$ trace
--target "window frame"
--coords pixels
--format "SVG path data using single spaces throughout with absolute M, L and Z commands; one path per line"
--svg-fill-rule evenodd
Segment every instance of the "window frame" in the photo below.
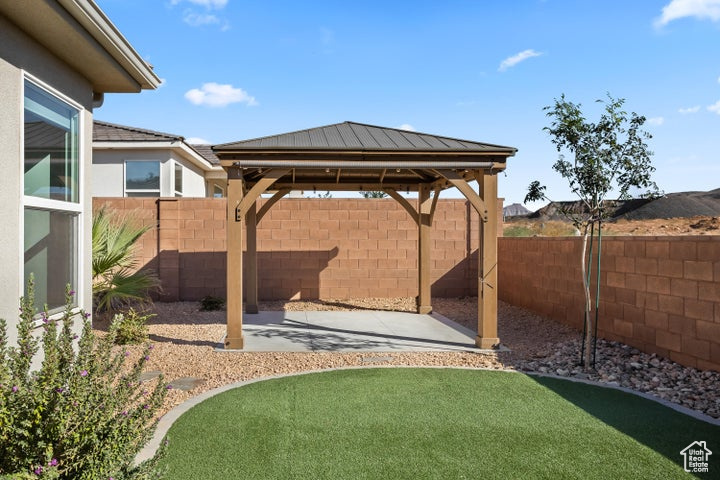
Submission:
M 151 198 L 158 198 L 162 196 L 162 163 L 160 160 L 150 159 L 125 159 L 123 162 L 123 197 L 129 197 L 134 193 L 153 193 L 157 192 L 157 196 L 151 195 L 142 195 L 140 196 Z M 127 167 L 128 163 L 136 163 L 134 162 L 156 163 L 158 166 L 158 189 L 127 189 Z
M 217 184 L 213 183 L 212 185 L 213 187 L 212 198 L 225 198 L 225 189 L 221 186 Z M 220 197 L 216 196 L 216 190 L 217 188 L 220 192 Z
M 19 229 L 19 274 L 18 278 L 22 279 L 19 286 L 19 296 L 26 296 L 25 262 L 25 213 L 27 209 L 68 214 L 74 218 L 74 236 L 71 247 L 75 260 L 72 266 L 75 285 L 71 285 L 75 292 L 72 312 L 77 313 L 81 311 L 86 300 L 83 286 L 85 282 L 85 262 L 84 253 L 86 248 L 85 231 L 86 206 L 85 193 L 85 149 L 86 135 L 84 134 L 86 109 L 80 104 L 50 85 L 25 71 L 21 71 L 20 120 L 21 129 L 20 150 L 20 196 L 18 221 Z M 28 83 L 48 95 L 77 111 L 77 202 L 45 198 L 25 194 L 25 129 L 26 87 Z M 64 304 L 47 310 L 51 318 L 59 318 L 63 316 Z M 39 316 L 35 323 L 40 322 Z
M 185 180 L 184 170 L 185 170 L 184 166 L 178 161 L 173 161 L 172 178 L 172 190 L 174 194 L 174 197 L 182 197 L 184 196 L 183 192 Z M 178 168 L 181 176 L 180 189 L 178 191 L 177 184 L 177 180 Z

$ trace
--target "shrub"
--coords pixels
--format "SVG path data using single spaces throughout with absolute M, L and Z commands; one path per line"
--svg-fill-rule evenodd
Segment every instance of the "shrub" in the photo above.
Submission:
M 515 226 L 506 227 L 503 232 L 503 236 L 508 237 L 526 237 L 533 236 L 534 234 L 533 230 L 526 226 L 514 225 Z
M 92 261 L 94 302 L 98 311 L 110 311 L 123 305 L 136 302 L 147 302 L 149 290 L 159 288 L 159 280 L 154 273 L 137 269 L 138 263 L 134 254 L 134 245 L 150 227 L 146 226 L 138 226 L 132 217 L 119 215 L 114 211 L 104 207 L 93 213 L 92 230 Z
M 157 457 L 138 466 L 133 466 L 135 456 L 151 437 L 157 422 L 155 416 L 166 395 L 166 386 L 161 378 L 153 385 L 140 382 L 140 376 L 152 348 L 147 346 L 138 361 L 128 362 L 126 358 L 130 353 L 113 349 L 114 332 L 98 339 L 93 333 L 86 314 L 81 312 L 84 322 L 81 336 L 73 335 L 73 326 L 76 315 L 71 308 L 73 292 L 66 289 L 66 307 L 60 319 L 49 318 L 46 310 L 36 317 L 32 277 L 28 285 L 27 295 L 21 299 L 17 346 L 9 346 L 5 320 L 0 319 L 0 478 L 49 478 L 87 480 L 112 478 L 116 480 L 160 478 L 156 465 Z M 42 333 L 38 336 L 33 333 L 36 322 L 41 323 Z
M 201 306 L 200 311 L 213 311 L 222 310 L 225 305 L 225 299 L 220 297 L 210 296 L 205 296 L 201 301 Z
M 114 341 L 116 345 L 135 344 L 139 344 L 148 340 L 148 328 L 146 323 L 148 319 L 155 316 L 155 314 L 142 315 L 131 308 L 125 313 L 119 313 L 114 315 L 110 325 L 110 330 L 114 335 Z

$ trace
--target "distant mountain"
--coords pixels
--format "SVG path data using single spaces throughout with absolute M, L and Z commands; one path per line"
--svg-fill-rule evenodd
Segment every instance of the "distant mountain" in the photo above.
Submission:
M 521 204 L 517 203 L 512 204 L 504 207 L 503 210 L 503 216 L 506 217 L 524 216 L 529 214 L 531 212 Z
M 614 200 L 606 201 L 610 220 L 624 219 L 633 220 L 645 220 L 663 218 L 688 218 L 698 216 L 720 216 L 720 188 L 706 192 L 686 192 L 670 193 L 656 199 L 636 199 L 624 201 Z M 552 202 L 527 216 L 532 219 L 566 219 L 561 211 L 581 212 L 586 208 L 581 201 L 566 201 L 564 202 Z
M 621 218 L 636 220 L 663 218 L 688 218 L 698 216 L 720 216 L 720 188 L 706 192 L 685 192 L 671 193 L 647 203 L 624 214 Z
M 532 219 L 563 220 L 567 219 L 563 212 L 583 213 L 587 211 L 585 204 L 579 201 L 570 201 L 552 202 L 527 216 Z M 649 202 L 647 199 L 635 199 L 626 201 L 614 200 L 606 200 L 605 205 L 609 218 L 616 218 Z

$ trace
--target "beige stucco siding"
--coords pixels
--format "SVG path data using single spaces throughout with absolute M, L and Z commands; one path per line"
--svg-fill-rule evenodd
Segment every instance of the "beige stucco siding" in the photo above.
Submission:
M 204 174 L 202 170 L 196 166 L 183 159 L 177 154 L 173 153 L 173 159 L 184 166 L 183 175 L 183 196 L 188 197 L 206 197 L 206 184 Z
M 174 196 L 173 183 L 174 173 L 173 169 L 175 161 L 184 166 L 183 179 L 183 196 L 192 197 L 206 197 L 206 187 L 203 171 L 170 149 L 120 149 L 110 150 L 96 148 L 93 153 L 93 175 L 92 184 L 93 196 L 102 197 L 124 197 L 124 165 L 126 160 L 155 160 L 161 162 L 161 196 L 166 197 Z
M 21 182 L 22 174 L 23 90 L 24 72 L 60 93 L 85 109 L 81 117 L 81 154 L 82 176 L 86 181 L 90 173 L 91 162 L 92 116 L 92 88 L 89 82 L 59 60 L 0 15 L 0 125 L 0 161 L 3 173 L 0 177 L 0 220 L 4 229 L 0 240 L 0 317 L 8 320 L 10 341 L 14 341 L 16 336 L 15 323 L 17 319 L 18 301 L 23 291 L 22 236 L 22 201 Z M 81 215 L 83 225 L 81 229 L 83 250 L 81 263 L 82 269 L 78 294 L 82 307 L 91 311 L 91 276 L 90 251 L 91 215 Z M 91 190 L 82 187 L 89 183 L 81 183 L 82 201 L 88 212 L 91 207 Z

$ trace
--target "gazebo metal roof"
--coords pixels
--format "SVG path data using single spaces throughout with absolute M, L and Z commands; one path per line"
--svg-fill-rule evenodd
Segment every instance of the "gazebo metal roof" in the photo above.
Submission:
M 269 169 L 288 169 L 286 173 L 274 183 L 274 188 L 288 188 L 310 190 L 382 190 L 388 188 L 406 191 L 417 191 L 420 184 L 433 183 L 433 189 L 444 189 L 452 186 L 438 170 L 453 169 L 468 181 L 474 180 L 473 170 L 482 169 L 504 170 L 507 157 L 515 154 L 516 148 L 351 122 L 346 122 L 326 126 L 214 146 L 213 150 L 224 168 L 242 167 L 244 180 L 251 186 Z
M 229 152 L 234 150 L 309 149 L 355 150 L 380 151 L 471 152 L 503 152 L 511 155 L 517 152 L 514 148 L 405 130 L 346 121 L 341 123 L 242 141 L 223 144 L 214 146 L 215 151 Z

